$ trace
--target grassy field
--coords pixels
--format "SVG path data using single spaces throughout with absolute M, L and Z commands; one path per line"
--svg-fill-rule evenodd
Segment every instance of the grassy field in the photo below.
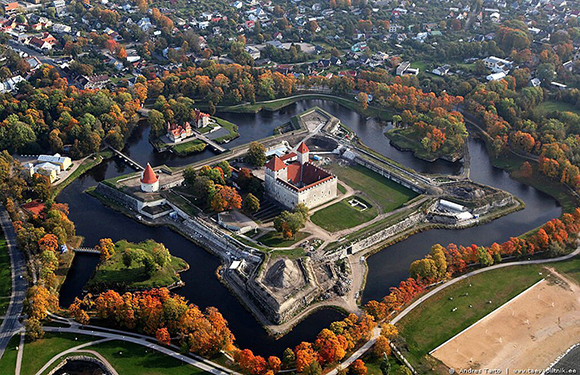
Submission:
M 20 339 L 20 335 L 15 335 L 10 340 L 2 358 L 0 360 L 0 374 L 15 374 L 15 368 L 17 357 L 18 352 L 16 348 L 19 344 Z M 24 374 L 23 372 L 20 373 Z
M 311 235 L 310 233 L 301 231 L 298 232 L 293 239 L 284 239 L 281 234 L 275 231 L 270 231 L 265 234 L 256 240 L 266 246 L 273 247 L 289 247 Z
M 117 371 L 119 374 L 128 375 L 159 375 L 163 374 L 182 375 L 188 375 L 201 374 L 205 372 L 195 367 L 185 364 L 181 361 L 162 354 L 151 349 L 147 349 L 140 345 L 125 342 L 111 341 L 95 345 L 89 348 L 98 352 L 106 358 Z
M 101 289 L 110 286 L 121 285 L 128 288 L 136 288 L 140 289 L 158 287 L 168 286 L 180 280 L 180 278 L 177 272 L 183 270 L 187 267 L 187 263 L 180 258 L 172 256 L 170 261 L 165 266 L 160 268 L 154 273 L 152 277 L 147 277 L 144 267 L 141 262 L 133 261 L 132 265 L 128 268 L 123 264 L 122 255 L 125 249 L 139 249 L 143 250 L 147 253 L 152 254 L 153 250 L 159 244 L 152 240 L 148 240 L 138 244 L 131 243 L 127 241 L 123 240 L 115 243 L 115 252 L 113 256 L 103 263 L 100 263 L 95 273 L 89 282 L 88 287 L 92 289 Z
M 96 351 L 105 357 L 117 371 L 119 374 L 128 375 L 138 374 L 149 375 L 167 374 L 184 375 L 200 374 L 205 372 L 192 366 L 184 364 L 178 360 L 135 344 L 116 341 L 111 341 L 83 348 L 83 349 Z M 52 358 L 60 352 L 85 343 L 100 339 L 82 335 L 47 333 L 43 339 L 32 342 L 26 342 L 24 348 L 21 375 L 33 375 Z M 15 348 L 19 342 L 19 335 L 12 338 L 6 351 L 0 362 L 0 374 L 14 374 L 17 352 Z M 57 360 L 51 368 L 57 365 Z
M 26 342 L 24 347 L 21 374 L 24 375 L 33 375 L 39 370 L 54 356 L 63 351 L 87 342 L 93 341 L 91 337 L 82 335 L 46 333 L 44 338 L 33 342 Z
M 559 262 L 548 264 L 548 267 L 554 268 L 558 272 L 566 276 L 575 281 L 580 285 L 580 257 L 577 256 L 572 259 L 564 262 Z
M 398 324 L 401 335 L 406 341 L 408 346 L 408 351 L 405 355 L 410 362 L 419 369 L 427 369 L 432 365 L 434 360 L 425 356 L 430 351 L 502 305 L 541 279 L 546 273 L 544 266 L 554 268 L 558 271 L 580 282 L 580 258 L 576 257 L 572 260 L 541 265 L 516 266 L 482 273 L 457 283 L 430 298 L 402 319 Z
M 4 237 L 3 233 L 0 232 L 0 315 L 4 315 L 6 312 L 10 301 L 11 289 L 11 271 L 10 258 L 9 254 L 6 240 Z
M 206 147 L 206 143 L 198 139 L 193 139 L 193 140 L 176 144 L 173 148 L 174 152 L 181 156 L 183 156 L 204 151 Z
M 356 199 L 367 205 L 368 209 L 362 210 L 357 207 L 353 207 L 348 203 L 354 197 L 348 197 L 316 212 L 310 218 L 313 223 L 330 232 L 334 232 L 354 227 L 364 223 L 373 219 L 377 216 L 378 210 L 365 200 L 360 197 L 356 197 Z
M 567 111 L 573 112 L 580 115 L 580 109 L 579 109 L 571 104 L 563 102 L 553 101 L 545 101 L 535 108 L 535 111 L 543 115 L 547 115 L 553 112 L 558 111 L 564 112 Z
M 326 167 L 342 181 L 354 189 L 362 191 L 366 198 L 370 199 L 383 213 L 391 211 L 400 207 L 407 202 L 417 196 L 416 193 L 360 165 L 348 166 L 343 167 L 336 164 L 332 164 Z

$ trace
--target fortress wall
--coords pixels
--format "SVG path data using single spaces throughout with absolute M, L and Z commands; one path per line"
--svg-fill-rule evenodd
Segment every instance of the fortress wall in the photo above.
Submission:
M 423 213 L 414 213 L 408 217 L 403 220 L 368 237 L 358 241 L 351 245 L 351 253 L 353 254 L 371 247 L 376 244 L 386 240 L 398 233 L 399 233 L 412 227 L 422 221 L 424 217 Z

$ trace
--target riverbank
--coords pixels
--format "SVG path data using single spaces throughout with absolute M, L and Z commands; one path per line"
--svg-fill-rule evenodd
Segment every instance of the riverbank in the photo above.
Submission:
M 54 199 L 61 191 L 78 178 L 85 173 L 100 164 L 104 160 L 111 158 L 113 155 L 113 151 L 106 149 L 97 153 L 92 156 L 87 157 L 77 168 L 74 172 L 69 175 L 66 179 L 53 187 L 51 194 L 51 198 Z

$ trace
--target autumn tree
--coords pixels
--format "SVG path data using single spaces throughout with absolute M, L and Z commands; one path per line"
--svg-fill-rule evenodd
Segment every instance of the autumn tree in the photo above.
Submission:
M 303 372 L 305 368 L 314 362 L 317 362 L 318 357 L 316 353 L 312 347 L 312 344 L 307 342 L 302 342 L 295 348 L 296 368 L 298 372 Z
M 228 211 L 234 209 L 241 209 L 242 200 L 239 194 L 235 188 L 227 186 L 219 185 L 214 195 L 212 196 L 210 205 L 215 212 L 219 212 Z
M 104 261 L 109 259 L 113 256 L 115 248 L 114 244 L 110 238 L 104 238 L 99 241 L 99 244 L 95 246 L 95 249 L 98 250 L 101 255 L 101 261 Z
M 346 353 L 347 344 L 346 339 L 342 336 L 337 336 L 335 333 L 328 329 L 323 329 L 319 334 L 314 344 L 315 347 L 318 352 L 319 360 L 320 364 L 331 363 L 341 360 Z
M 159 343 L 163 345 L 170 345 L 171 341 L 171 338 L 167 328 L 163 327 L 164 328 L 159 328 L 156 332 L 156 338 Z
M 380 358 L 384 355 L 386 354 L 387 356 L 391 354 L 391 349 L 389 345 L 389 340 L 385 337 L 381 335 L 381 336 L 377 337 L 377 338 L 373 347 L 373 354 L 376 358 Z
M 362 109 L 362 110 L 366 110 L 368 107 L 369 98 L 367 94 L 363 92 L 360 92 L 356 95 L 356 99 L 359 103 Z
M 367 368 L 362 360 L 358 359 L 349 367 L 349 375 L 366 375 L 367 373 Z
M 58 249 L 58 237 L 53 234 L 50 233 L 45 235 L 38 241 L 39 249 L 41 252 L 46 251 L 56 252 Z

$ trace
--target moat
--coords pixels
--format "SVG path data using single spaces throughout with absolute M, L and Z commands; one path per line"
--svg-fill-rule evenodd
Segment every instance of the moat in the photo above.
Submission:
M 69 203 L 71 219 L 75 222 L 78 234 L 83 235 L 87 246 L 93 246 L 101 237 L 110 237 L 114 240 L 124 239 L 137 242 L 150 238 L 163 243 L 176 255 L 184 259 L 191 265 L 191 269 L 181 275 L 187 286 L 176 291 L 201 307 L 216 306 L 229 322 L 239 346 L 250 348 L 260 354 L 279 354 L 287 347 L 292 347 L 304 340 L 312 340 L 321 329 L 342 315 L 335 310 L 327 309 L 315 312 L 278 341 L 270 337 L 254 318 L 216 278 L 215 271 L 219 264 L 218 259 L 166 227 L 150 228 L 104 206 L 97 200 L 81 192 L 104 179 L 128 173 L 132 169 L 115 160 L 108 160 L 64 189 L 57 201 Z M 376 254 L 368 259 L 369 270 L 363 301 L 382 298 L 390 288 L 406 277 L 409 264 L 427 253 L 434 243 L 446 244 L 450 242 L 466 245 L 474 243 L 488 245 L 495 241 L 500 242 L 534 228 L 561 214 L 561 209 L 554 199 L 532 188 L 510 179 L 506 173 L 492 166 L 483 142 L 470 138 L 469 145 L 471 156 L 471 180 L 508 191 L 525 202 L 526 208 L 485 225 L 461 230 L 432 230 L 415 235 Z M 298 102 L 275 113 L 263 111 L 257 114 L 239 114 L 217 113 L 218 116 L 238 124 L 241 136 L 228 145 L 242 144 L 272 133 L 274 128 L 289 120 L 293 116 L 313 106 L 318 106 L 335 116 L 357 133 L 363 143 L 386 156 L 420 172 L 448 174 L 459 174 L 462 168 L 461 163 L 438 162 L 428 163 L 414 158 L 411 153 L 401 152 L 390 146 L 388 140 L 383 134 L 387 128 L 374 119 L 367 119 L 333 102 L 310 100 Z M 155 154 L 148 140 L 148 127 L 137 129 L 131 138 L 125 152 L 140 163 L 163 164 L 180 166 L 212 156 L 211 150 L 181 159 L 171 154 Z M 81 293 L 97 262 L 97 257 L 78 254 L 61 293 L 61 304 L 66 305 Z

